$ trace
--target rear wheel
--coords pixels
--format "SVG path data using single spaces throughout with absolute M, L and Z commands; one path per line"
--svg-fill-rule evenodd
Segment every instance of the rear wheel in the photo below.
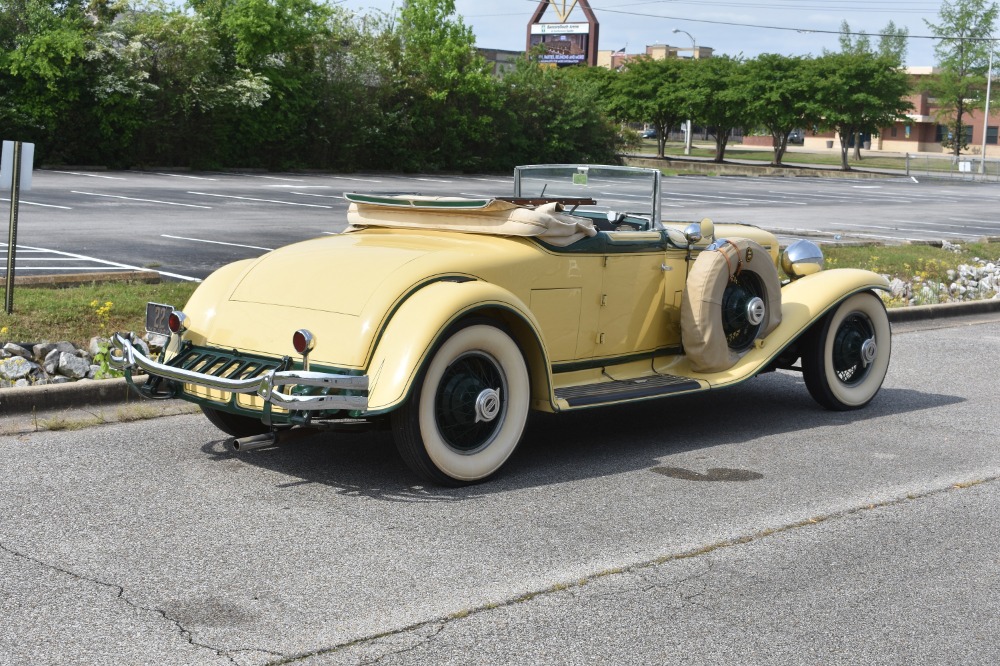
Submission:
M 472 323 L 456 330 L 437 348 L 406 403 L 392 414 L 392 429 L 395 442 L 402 458 L 415 473 L 434 483 L 457 486 L 484 480 L 494 474 L 512 454 L 521 438 L 529 409 L 530 383 L 525 361 L 515 341 L 505 332 L 490 324 Z
M 814 328 L 807 337 L 802 352 L 802 366 L 805 383 L 812 397 L 826 408 L 838 411 L 857 409 L 867 404 L 880 389 L 888 369 L 891 347 L 891 330 L 886 311 L 881 299 L 871 292 L 862 292 L 847 298 L 820 322 Z
M 207 407 L 202 405 L 201 410 L 211 423 L 224 432 L 233 437 L 245 437 L 269 432 L 270 428 L 259 420 L 249 417 L 237 415 Z

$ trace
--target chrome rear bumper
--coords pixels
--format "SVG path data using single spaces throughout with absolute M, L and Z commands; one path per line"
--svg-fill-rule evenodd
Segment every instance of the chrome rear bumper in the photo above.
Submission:
M 291 411 L 344 410 L 365 411 L 369 401 L 366 395 L 346 395 L 338 394 L 316 395 L 294 395 L 277 391 L 278 387 L 289 385 L 307 386 L 331 389 L 367 392 L 369 384 L 367 375 L 358 376 L 295 370 L 280 371 L 272 370 L 262 375 L 243 379 L 220 377 L 156 362 L 143 355 L 128 339 L 120 334 L 115 334 L 112 338 L 110 365 L 118 369 L 139 369 L 150 375 L 206 388 L 242 394 L 256 394 L 266 402 Z

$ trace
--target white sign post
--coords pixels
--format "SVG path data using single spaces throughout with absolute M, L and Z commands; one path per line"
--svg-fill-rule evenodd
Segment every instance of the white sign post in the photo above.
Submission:
M 9 231 L 7 253 L 7 264 L 5 288 L 5 313 L 12 314 L 13 308 L 14 274 L 16 251 L 17 221 L 20 189 L 30 190 L 33 161 L 34 144 L 15 141 L 4 141 L 0 158 L 0 188 L 11 186 Z

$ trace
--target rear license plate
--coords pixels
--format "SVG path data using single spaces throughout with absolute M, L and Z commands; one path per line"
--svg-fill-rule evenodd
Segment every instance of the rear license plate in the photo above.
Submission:
M 146 315 L 146 328 L 147 332 L 170 337 L 171 333 L 168 324 L 169 316 L 175 309 L 170 305 L 147 302 Z

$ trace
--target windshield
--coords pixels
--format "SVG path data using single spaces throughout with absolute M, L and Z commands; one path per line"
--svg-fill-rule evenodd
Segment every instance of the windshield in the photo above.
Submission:
M 596 205 L 581 205 L 580 210 L 604 213 L 611 211 L 644 217 L 650 220 L 651 226 L 658 228 L 660 219 L 660 183 L 661 173 L 655 169 L 631 167 L 574 165 L 533 165 L 516 167 L 514 176 L 515 196 L 528 198 L 555 197 L 589 198 L 596 200 Z

